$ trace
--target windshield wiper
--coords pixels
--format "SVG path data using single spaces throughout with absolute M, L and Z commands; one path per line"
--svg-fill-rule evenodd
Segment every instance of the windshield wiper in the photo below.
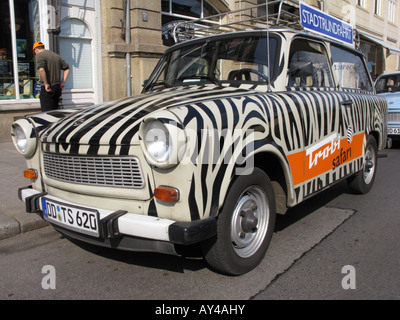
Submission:
M 184 82 L 184 80 L 188 80 L 193 79 L 193 80 L 204 79 L 210 81 L 215 84 L 219 86 L 221 86 L 221 82 L 214 77 L 211 77 L 207 75 L 191 75 L 187 76 L 182 76 L 178 78 L 178 80 Z

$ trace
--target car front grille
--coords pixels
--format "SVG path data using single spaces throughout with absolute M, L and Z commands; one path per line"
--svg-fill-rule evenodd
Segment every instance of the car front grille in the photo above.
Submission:
M 388 116 L 388 122 L 400 122 L 400 113 L 397 112 L 391 113 L 389 111 Z
M 136 157 L 96 157 L 80 156 L 64 155 L 49 153 L 43 153 L 44 169 L 46 176 L 53 179 L 65 182 L 89 185 L 140 189 L 144 187 L 144 182 L 139 161 Z

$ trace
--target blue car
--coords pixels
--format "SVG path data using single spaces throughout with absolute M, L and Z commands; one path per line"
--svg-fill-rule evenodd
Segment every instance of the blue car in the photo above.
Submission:
M 375 83 L 376 93 L 386 98 L 388 103 L 388 125 L 387 129 L 388 137 L 394 140 L 400 140 L 400 72 L 390 73 L 384 74 L 378 77 Z

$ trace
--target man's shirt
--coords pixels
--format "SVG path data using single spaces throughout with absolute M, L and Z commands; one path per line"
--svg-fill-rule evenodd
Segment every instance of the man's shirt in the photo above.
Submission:
M 40 51 L 36 56 L 37 69 L 44 68 L 46 74 L 47 80 L 50 85 L 61 84 L 62 79 L 61 74 L 61 70 L 65 70 L 69 69 L 69 65 L 63 60 L 61 56 L 49 50 Z M 43 84 L 42 78 L 40 81 Z

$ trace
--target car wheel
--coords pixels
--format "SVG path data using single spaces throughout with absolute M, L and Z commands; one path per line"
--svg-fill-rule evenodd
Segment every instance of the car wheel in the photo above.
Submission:
M 348 179 L 349 186 L 353 193 L 363 194 L 368 193 L 371 189 L 373 185 L 375 179 L 377 167 L 377 157 L 378 153 L 376 140 L 373 136 L 369 136 L 367 140 L 364 157 L 363 168 L 354 176 Z
M 262 170 L 255 168 L 252 174 L 238 176 L 229 189 L 223 208 L 218 217 L 217 224 L 217 235 L 213 238 L 205 242 L 202 247 L 205 259 L 211 267 L 223 273 L 231 275 L 241 275 L 255 268 L 261 261 L 264 257 L 272 236 L 274 230 L 275 220 L 275 201 L 274 192 L 269 178 Z

